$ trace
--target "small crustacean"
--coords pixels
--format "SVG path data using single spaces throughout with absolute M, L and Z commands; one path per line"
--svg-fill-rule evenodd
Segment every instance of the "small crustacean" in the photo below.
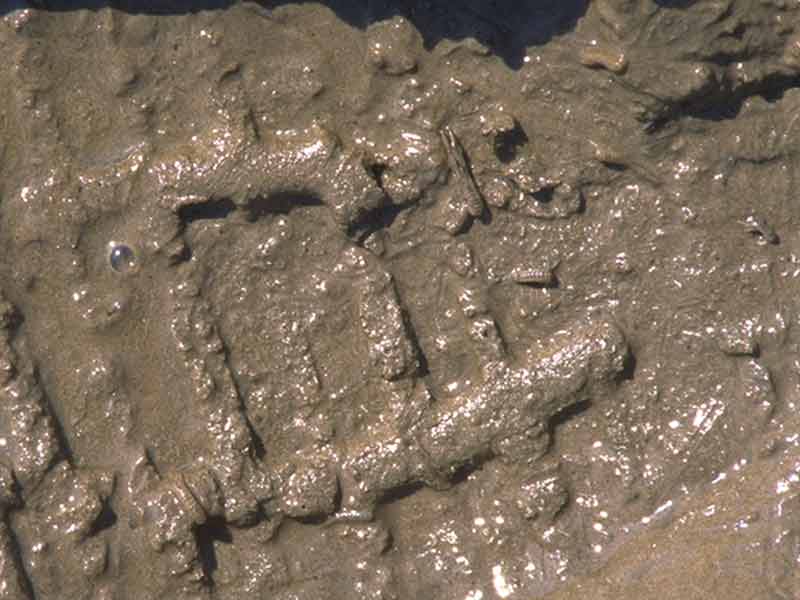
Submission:
M 508 278 L 515 283 L 525 285 L 536 285 L 546 287 L 554 286 L 557 282 L 554 270 L 558 267 L 559 261 L 552 262 L 546 261 L 542 262 L 521 264 L 513 268 L 509 273 Z
M 777 244 L 779 241 L 779 237 L 772 226 L 763 217 L 755 215 L 750 215 L 743 221 L 739 221 L 753 236 L 757 238 L 759 244 L 763 245 L 770 244 Z
M 481 217 L 485 209 L 484 199 L 470 171 L 465 150 L 453 131 L 448 125 L 441 130 L 441 136 L 446 149 L 451 170 L 456 178 L 456 184 L 465 201 L 468 213 L 475 218 Z

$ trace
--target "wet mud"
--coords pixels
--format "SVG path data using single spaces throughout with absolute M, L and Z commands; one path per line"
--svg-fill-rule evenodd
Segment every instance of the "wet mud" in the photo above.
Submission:
M 800 597 L 800 242 L 796 172 L 800 159 L 800 4 L 780 0 L 457 2 L 80 3 L 39 1 L 0 8 L 0 433 L 0 600 L 317 599 L 788 599 Z

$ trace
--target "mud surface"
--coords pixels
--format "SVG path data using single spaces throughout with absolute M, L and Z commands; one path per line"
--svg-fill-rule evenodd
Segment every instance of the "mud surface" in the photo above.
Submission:
M 796 175 L 800 157 L 800 3 L 783 0 L 460 2 L 355 2 L 253 4 L 5 3 L 0 14 L 0 473 L 0 600 L 315 599 L 787 599 L 800 597 L 800 240 Z

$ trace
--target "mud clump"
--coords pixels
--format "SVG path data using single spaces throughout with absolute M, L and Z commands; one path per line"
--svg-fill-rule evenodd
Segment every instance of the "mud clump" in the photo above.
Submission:
M 0 15 L 0 48 L 8 59 L 0 97 L 0 600 L 374 599 L 785 598 L 800 597 L 798 487 L 800 372 L 797 304 L 800 244 L 794 207 L 800 107 L 800 9 L 787 2 L 598 0 L 591 2 L 470 2 L 208 3 L 201 9 L 179 3 L 117 8 L 41 2 L 7 8 Z

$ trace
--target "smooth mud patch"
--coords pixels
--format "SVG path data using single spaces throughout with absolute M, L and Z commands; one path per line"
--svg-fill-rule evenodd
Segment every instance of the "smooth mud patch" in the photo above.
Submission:
M 800 241 L 795 172 L 800 151 L 800 9 L 791 3 L 748 0 L 669 2 L 656 0 L 400 2 L 39 2 L 0 7 L 0 318 L 0 600 L 443 599 L 779 599 L 799 597 L 800 336 Z

